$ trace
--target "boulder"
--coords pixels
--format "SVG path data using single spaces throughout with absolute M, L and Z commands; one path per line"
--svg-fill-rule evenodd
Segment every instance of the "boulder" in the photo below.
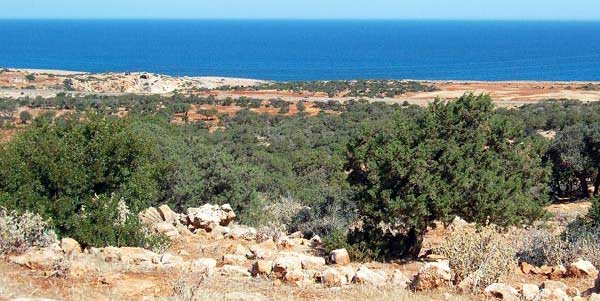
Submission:
M 330 256 L 330 262 L 333 264 L 343 265 L 347 265 L 351 263 L 351 261 L 348 253 L 346 249 L 339 249 L 331 251 Z
M 157 208 L 157 210 L 163 221 L 172 224 L 178 223 L 180 218 L 179 214 L 178 214 L 171 210 L 171 208 L 167 205 L 163 205 Z
M 370 285 L 377 286 L 381 286 L 385 285 L 387 277 L 371 270 L 365 266 L 360 266 L 352 280 L 353 283 Z
M 250 251 L 251 253 L 249 257 L 255 259 L 272 259 L 276 257 L 277 255 L 277 247 L 273 241 L 271 240 L 267 240 L 255 245 L 254 245 L 250 247 Z
M 326 263 L 324 258 L 323 257 L 311 256 L 307 255 L 301 257 L 301 264 L 303 269 L 308 270 L 320 270 Z
M 250 241 L 256 239 L 257 230 L 255 228 L 247 226 L 237 225 L 231 225 L 227 234 L 226 235 L 227 238 L 234 239 L 241 239 Z
M 185 262 L 183 258 L 179 256 L 167 253 L 162 255 L 157 256 L 153 259 L 153 263 L 157 264 L 161 264 L 167 266 L 172 266 L 174 267 L 182 265 Z
M 240 244 L 235 244 L 237 245 L 231 245 L 227 248 L 227 252 L 230 254 L 246 256 L 249 252 L 250 254 L 250 250 Z
M 390 279 L 391 284 L 395 287 L 403 289 L 409 288 L 408 287 L 410 283 L 410 278 L 405 275 L 399 270 L 395 270 L 392 275 Z
M 290 238 L 293 239 L 300 239 L 304 238 L 304 236 L 302 232 L 301 231 L 297 231 L 287 236 Z
M 8 299 L 6 300 L 13 301 L 58 301 L 60 300 L 54 299 L 44 298 L 26 297 L 15 297 L 17 298 Z
M 214 274 L 217 264 L 217 260 L 210 258 L 199 258 L 201 259 L 196 259 L 190 263 L 190 271 L 194 273 L 198 273 L 205 274 L 209 276 L 215 275 Z
M 63 238 L 62 240 L 61 238 L 60 246 L 63 252 L 68 255 L 77 254 L 82 253 L 82 249 L 79 243 L 75 240 L 71 238 Z
M 549 280 L 545 280 L 541 287 L 543 289 L 548 289 L 552 290 L 556 289 L 560 289 L 564 291 L 566 291 L 568 287 L 567 286 L 567 285 L 559 281 Z
M 251 274 L 256 277 L 257 276 L 267 276 L 271 273 L 273 264 L 272 262 L 263 260 L 257 260 L 257 261 L 253 263 L 251 270 Z
M 240 266 L 230 265 L 225 265 L 219 269 L 220 274 L 224 276 L 241 277 L 247 277 L 251 276 L 251 275 L 250 271 L 246 268 Z
M 100 250 L 100 255 L 105 262 L 119 262 L 131 264 L 140 264 L 143 262 L 152 262 L 155 257 L 159 255 L 151 251 L 142 248 L 132 247 L 124 247 L 120 248 L 112 247 L 107 247 Z
M 571 299 L 564 290 L 560 289 L 542 289 L 540 292 L 539 296 L 539 300 L 544 301 L 570 301 Z
M 51 270 L 55 262 L 63 258 L 62 250 L 55 246 L 56 247 L 40 248 L 32 248 L 27 251 L 23 254 L 18 256 L 13 256 L 9 257 L 9 262 L 23 266 L 31 269 L 46 270 Z
M 539 288 L 537 285 L 533 284 L 523 284 L 521 288 L 521 293 L 524 300 L 528 300 L 531 301 L 536 299 L 539 293 Z
M 550 279 L 560 279 L 565 277 L 567 273 L 567 270 L 565 266 L 563 265 L 557 265 L 552 268 L 552 271 L 549 276 Z
M 245 265 L 247 260 L 245 256 L 243 255 L 229 254 L 227 254 L 223 256 L 223 263 L 226 265 Z
M 160 214 L 156 208 L 152 207 L 151 207 L 139 212 L 138 216 L 141 222 L 147 226 L 151 226 L 158 223 L 163 222 L 163 220 Z
M 345 280 L 347 283 L 351 283 L 351 282 L 354 277 L 356 273 L 356 269 L 351 266 L 338 266 L 337 269 L 345 279 Z
M 568 287 L 566 291 L 567 295 L 571 297 L 576 297 L 580 296 L 580 290 L 574 287 Z
M 289 256 L 281 256 L 276 258 L 273 262 L 272 268 L 272 272 L 277 279 L 283 278 L 287 272 L 295 270 L 301 270 L 302 266 L 301 261 L 299 257 Z
M 469 223 L 460 217 L 458 216 L 456 216 L 448 227 L 449 230 L 453 231 L 457 231 L 462 229 L 470 225 Z
M 283 277 L 283 279 L 285 282 L 292 283 L 296 283 L 304 280 L 304 273 L 300 270 L 288 270 Z
M 559 301 L 570 300 L 570 298 L 566 292 L 567 288 L 566 284 L 558 281 L 548 280 L 542 284 L 542 289 L 539 295 L 540 300 L 555 301 Z
M 151 226 L 151 228 L 154 232 L 159 234 L 163 234 L 169 238 L 169 239 L 174 240 L 178 239 L 181 235 L 180 231 L 176 226 L 169 222 L 164 221 L 155 224 Z M 189 232 L 187 229 L 185 231 Z
M 438 262 L 430 262 L 425 264 L 420 270 L 416 276 L 413 285 L 416 290 L 422 290 L 431 289 L 447 285 L 451 281 L 452 277 L 452 273 L 448 261 L 442 261 Z
M 317 234 L 310 239 L 310 246 L 314 248 L 316 247 L 320 247 L 322 244 L 322 239 Z
M 519 301 L 520 299 L 517 290 L 511 286 L 503 283 L 495 283 L 486 287 L 484 291 L 487 296 L 507 301 Z
M 284 235 L 281 235 L 277 240 L 276 244 L 278 249 L 283 250 L 288 250 L 293 249 L 293 248 L 296 244 L 295 240 L 291 238 Z
M 192 225 L 196 229 L 202 229 L 210 233 L 217 225 L 226 226 L 230 224 L 235 217 L 232 207 L 226 204 L 221 206 L 207 204 L 197 208 L 187 208 L 187 222 Z
M 229 292 L 224 295 L 222 299 L 224 301 L 263 301 L 268 300 L 265 296 L 259 293 L 241 292 Z
M 106 274 L 102 275 L 98 278 L 98 282 L 105 285 L 112 285 L 110 286 L 117 284 L 123 277 L 123 275 L 119 273 L 115 273 L 117 274 Z
M 337 270 L 333 268 L 329 268 L 324 271 L 316 276 L 317 280 L 325 286 L 328 287 L 337 287 L 342 286 L 347 284 L 348 282 L 345 276 L 343 275 Z
M 538 268 L 534 269 L 534 273 L 537 274 L 549 276 L 551 275 L 554 269 L 552 266 L 544 265 Z
M 535 266 L 532 265 L 526 262 L 521 262 L 520 264 L 520 268 L 523 273 L 527 275 L 527 274 L 531 274 L 535 270 Z
M 571 264 L 569 267 L 568 272 L 568 276 L 573 277 L 594 277 L 598 276 L 598 271 L 597 269 L 591 262 L 580 259 Z

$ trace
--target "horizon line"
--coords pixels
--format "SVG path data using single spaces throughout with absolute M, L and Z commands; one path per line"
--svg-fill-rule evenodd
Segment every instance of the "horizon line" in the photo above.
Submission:
M 78 17 L 0 17 L 0 21 L 411 21 L 415 22 L 422 21 L 448 21 L 467 22 L 471 21 L 478 22 L 600 22 L 600 19 L 577 19 L 579 18 L 567 19 L 537 18 L 491 18 L 487 19 L 483 18 L 213 18 L 161 17 L 100 17 L 96 18 Z

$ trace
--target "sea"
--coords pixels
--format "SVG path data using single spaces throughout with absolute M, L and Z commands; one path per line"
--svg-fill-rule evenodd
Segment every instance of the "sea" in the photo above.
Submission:
M 542 21 L 474 21 L 320 20 L 0 20 L 0 67 L 72 70 L 92 72 L 110 72 L 143 71 L 178 76 L 215 76 L 252 78 L 284 81 L 309 80 L 377 79 L 460 80 L 484 80 L 488 81 L 519 80 L 600 81 L 600 22 Z

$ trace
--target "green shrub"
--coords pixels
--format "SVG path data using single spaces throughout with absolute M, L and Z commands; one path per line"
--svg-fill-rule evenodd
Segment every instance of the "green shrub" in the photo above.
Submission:
M 126 206 L 134 216 L 142 209 L 157 203 L 160 196 L 159 179 L 162 164 L 160 152 L 152 137 L 144 135 L 134 129 L 130 121 L 116 118 L 107 118 L 89 113 L 85 122 L 69 121 L 55 125 L 44 119 L 40 119 L 0 148 L 0 204 L 12 210 L 31 211 L 51 220 L 51 224 L 60 236 L 69 236 L 81 242 L 83 246 L 130 245 L 140 246 L 146 244 L 136 217 L 117 227 L 113 227 L 116 202 L 106 200 L 114 198 L 127 200 Z
M 81 211 L 73 216 L 74 217 L 68 221 L 74 223 L 70 235 L 84 246 L 110 246 L 121 247 L 126 246 L 141 247 L 149 249 L 163 249 L 165 244 L 168 244 L 168 239 L 162 235 L 149 234 L 148 230 L 144 228 L 140 222 L 137 215 L 132 213 L 123 199 L 118 200 L 113 196 L 109 197 L 102 195 L 93 197 Z
M 491 99 L 486 95 L 477 96 L 470 94 L 448 103 L 436 102 L 430 105 L 424 115 L 411 118 L 399 113 L 391 122 L 369 123 L 349 146 L 348 157 L 349 182 L 358 190 L 355 199 L 363 225 L 351 237 L 351 243 L 357 243 L 374 252 L 378 258 L 415 257 L 419 254 L 424 233 L 432 220 L 447 220 L 457 215 L 469 221 L 483 223 L 488 221 L 501 226 L 530 223 L 547 215 L 544 207 L 548 202 L 547 187 L 549 169 L 543 165 L 541 156 L 546 146 L 539 138 L 527 136 L 522 127 L 494 114 Z

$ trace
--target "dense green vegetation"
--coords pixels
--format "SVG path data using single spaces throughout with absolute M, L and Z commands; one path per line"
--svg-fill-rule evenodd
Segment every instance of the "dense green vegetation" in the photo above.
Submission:
M 421 115 L 413 119 L 398 115 L 386 122 L 369 126 L 356 137 L 349 147 L 349 181 L 359 192 L 354 196 L 364 223 L 363 228 L 351 234 L 350 241 L 358 244 L 362 250 L 369 250 L 376 257 L 391 257 L 418 256 L 423 236 L 430 222 L 434 220 L 446 220 L 455 216 L 482 223 L 488 221 L 501 226 L 528 223 L 544 216 L 543 208 L 548 199 L 546 184 L 549 171 L 541 159 L 544 149 L 543 137 L 527 136 L 520 124 L 514 124 L 501 116 L 494 115 L 492 103 L 488 96 L 465 95 L 456 101 L 445 104 L 438 102 L 431 104 Z M 391 225 L 385 230 L 380 227 L 381 223 Z
M 428 92 L 437 90 L 433 85 L 428 85 L 424 83 L 415 81 L 385 80 L 363 80 L 343 81 L 340 80 L 336 81 L 310 81 L 280 82 L 270 83 L 249 87 L 234 87 L 226 86 L 219 88 L 223 90 L 273 90 L 299 92 L 320 92 L 327 93 L 329 97 L 339 96 L 350 97 L 362 97 L 375 98 L 392 97 L 412 92 Z
M 530 223 L 546 216 L 543 206 L 557 197 L 577 198 L 587 195 L 587 187 L 596 187 L 600 160 L 597 155 L 600 105 L 557 100 L 513 110 L 495 109 L 487 96 L 466 95 L 451 103 L 436 102 L 427 108 L 360 101 L 319 103 L 321 109 L 339 114 L 322 113 L 312 117 L 305 114 L 291 116 L 259 114 L 245 109 L 232 116 L 219 116 L 222 129 L 211 133 L 203 122 L 174 125 L 172 116 L 188 111 L 192 104 L 236 105 L 248 108 L 270 105 L 285 114 L 292 104 L 281 100 L 262 101 L 248 98 L 218 99 L 211 97 L 158 96 L 74 97 L 60 95 L 50 99 L 0 100 L 0 116 L 5 120 L 24 119 L 28 125 L 9 141 L 0 145 L 0 205 L 9 209 L 34 211 L 50 219 L 59 234 L 76 238 L 86 245 L 150 245 L 156 238 L 145 235 L 135 217 L 141 208 L 166 203 L 178 210 L 207 203 L 231 203 L 242 223 L 253 225 L 286 225 L 288 230 L 323 235 L 330 247 L 346 246 L 356 255 L 377 258 L 413 256 L 418 252 L 425 229 L 435 219 L 447 221 L 457 215 L 469 221 L 495 223 L 501 226 Z M 68 109 L 69 113 L 56 116 L 50 111 L 35 118 L 16 114 L 18 105 L 31 108 Z M 549 140 L 537 134 L 540 129 L 557 131 L 555 139 Z M 219 114 L 214 110 L 206 109 L 206 116 Z M 125 118 L 116 114 L 128 110 Z M 131 218 L 123 218 L 124 208 Z

